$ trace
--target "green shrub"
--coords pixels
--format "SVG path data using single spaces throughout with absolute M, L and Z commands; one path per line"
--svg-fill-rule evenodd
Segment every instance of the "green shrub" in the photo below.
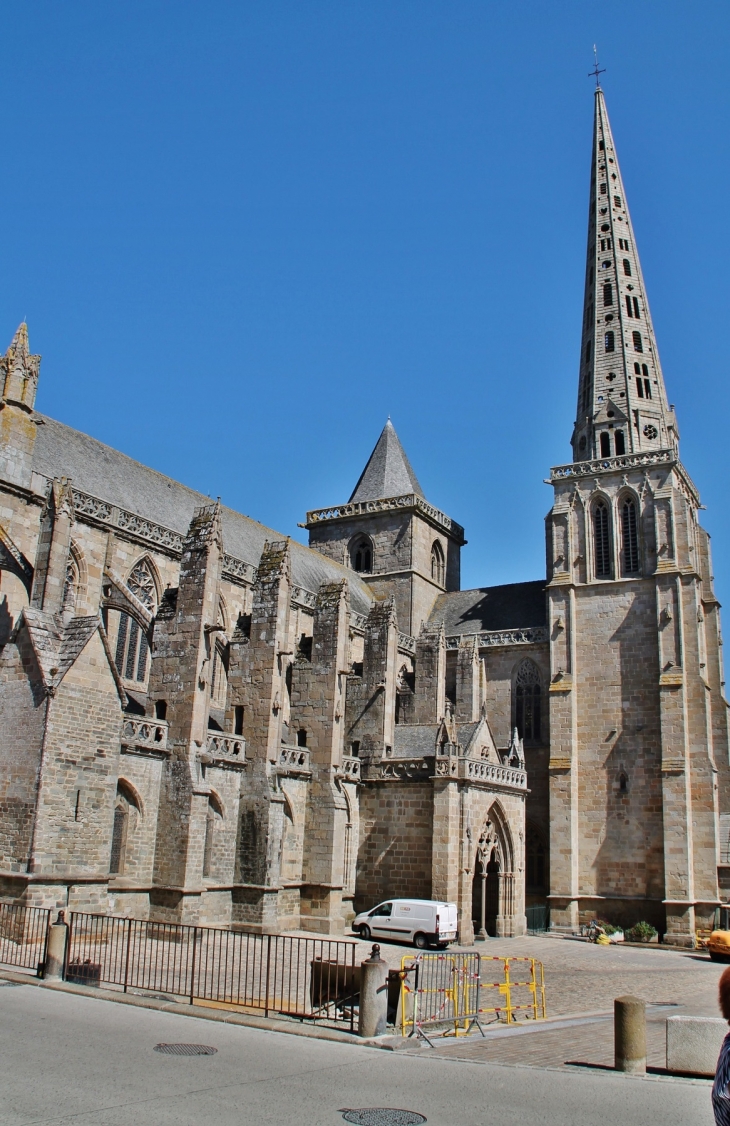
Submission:
M 634 925 L 632 928 L 625 932 L 625 936 L 629 941 L 640 942 L 648 942 L 657 936 L 657 930 L 650 924 L 645 921 L 641 921 Z
M 622 930 L 621 928 L 614 925 L 605 921 L 601 920 L 600 923 L 606 935 L 610 936 Z

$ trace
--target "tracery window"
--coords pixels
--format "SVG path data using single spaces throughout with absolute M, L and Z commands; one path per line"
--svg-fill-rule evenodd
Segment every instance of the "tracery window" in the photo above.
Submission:
M 529 741 L 539 741 L 541 724 L 541 683 L 539 670 L 534 662 L 526 658 L 518 668 L 515 680 L 514 709 L 514 724 L 517 728 L 520 737 Z
M 142 683 L 146 681 L 149 652 L 148 638 L 136 620 L 123 611 L 120 616 L 115 657 L 115 664 L 120 675 L 126 679 Z M 134 566 L 127 581 L 127 586 L 134 595 L 150 612 L 154 614 L 156 603 L 156 587 L 152 573 L 147 563 L 143 558 Z
M 121 779 L 117 785 L 117 792 L 114 809 L 110 862 L 109 870 L 111 875 L 123 875 L 125 871 L 128 845 L 128 839 L 131 826 L 131 816 L 133 812 L 138 817 L 140 810 L 132 790 Z
M 444 585 L 445 577 L 445 562 L 443 550 L 439 541 L 435 541 L 432 546 L 431 551 L 431 578 L 440 585 Z
M 593 513 L 594 548 L 594 569 L 596 578 L 611 578 L 610 528 L 608 507 L 604 501 L 600 501 L 594 508 Z
M 639 555 L 637 509 L 635 500 L 629 497 L 624 500 L 621 510 L 622 556 L 622 574 L 627 575 L 637 574 L 639 570 Z

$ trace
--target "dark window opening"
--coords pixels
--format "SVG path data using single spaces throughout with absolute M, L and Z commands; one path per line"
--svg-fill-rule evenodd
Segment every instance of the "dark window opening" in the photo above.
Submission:
M 622 546 L 623 550 L 622 569 L 624 575 L 636 574 L 639 570 L 639 559 L 636 503 L 632 499 L 628 499 L 623 502 L 621 513 L 622 525 Z
M 641 314 L 640 311 L 640 307 L 638 299 L 635 295 L 632 299 L 633 308 L 634 312 L 634 318 L 639 319 Z
M 626 303 L 627 313 L 628 317 L 632 318 L 633 316 L 632 303 L 630 295 L 626 295 L 625 299 Z
M 614 195 L 614 203 L 615 207 L 620 208 L 622 205 L 621 197 L 617 195 Z
M 606 432 L 600 433 L 600 457 L 606 458 L 611 456 L 610 439 L 610 435 Z
M 607 184 L 604 182 L 600 184 L 600 194 L 602 195 L 606 195 L 607 193 Z
M 639 352 L 643 352 L 643 343 L 641 333 L 638 331 L 634 330 L 632 335 L 633 337 L 633 343 L 635 351 Z
M 613 331 L 608 331 L 605 335 L 605 350 L 607 353 L 614 352 L 615 348 L 615 337 Z
M 604 307 L 613 305 L 613 288 L 611 283 L 603 284 L 603 301 Z
M 351 558 L 353 569 L 359 573 L 368 573 L 372 572 L 373 555 L 371 542 L 368 538 L 364 537 L 356 541 L 351 550 Z
M 624 275 L 630 277 L 632 276 L 632 273 L 630 261 L 627 259 L 623 259 L 623 267 Z
M 625 773 L 621 773 L 619 779 L 619 791 L 622 793 L 626 793 L 628 789 L 627 781 L 627 777 Z
M 645 398 L 650 399 L 652 398 L 651 388 L 651 384 L 649 379 L 645 378 L 644 381 Z
M 364 667 L 363 662 L 354 662 L 352 666 L 352 675 L 362 678 L 363 677 Z
M 303 747 L 307 747 L 307 733 L 306 729 L 301 729 L 297 731 L 297 746 Z
M 604 151 L 605 151 L 605 144 L 604 140 L 599 140 L 599 150 Z
M 166 720 L 167 712 L 167 700 L 158 700 L 155 704 L 155 718 L 162 721 Z
M 624 455 L 625 453 L 625 438 L 623 430 L 617 430 L 615 433 L 615 451 L 617 456 Z
M 636 381 L 637 393 L 639 398 L 644 398 L 644 394 L 643 383 L 642 379 L 640 377 L 636 377 Z
M 135 680 L 139 683 L 143 683 L 146 679 L 149 648 L 149 644 L 145 632 L 141 630 L 136 620 L 126 613 L 122 612 L 120 616 L 115 657 L 115 663 L 119 674 L 129 680 Z
M 603 502 L 599 502 L 594 509 L 593 516 L 594 534 L 595 578 L 611 578 L 610 538 L 609 529 L 609 515 L 607 505 Z
M 128 815 L 128 810 L 123 804 L 118 804 L 114 810 L 112 842 L 110 862 L 110 873 L 116 875 L 122 875 L 124 871 Z
M 312 653 L 313 637 L 302 634 L 299 641 L 297 657 L 311 662 L 312 658 Z
M 360 751 L 360 740 L 354 740 L 351 744 L 350 751 L 352 757 L 359 757 Z
M 243 735 L 244 709 L 244 705 L 234 705 L 234 735 Z

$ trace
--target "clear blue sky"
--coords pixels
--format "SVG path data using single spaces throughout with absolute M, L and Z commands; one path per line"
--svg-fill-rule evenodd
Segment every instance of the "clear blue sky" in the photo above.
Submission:
M 725 2 L 514 2 L 432 0 L 86 3 L 5 2 L 0 10 L 3 268 L 0 277 L 0 341 L 4 346 L 25 316 L 34 350 L 43 353 L 38 408 L 293 536 L 307 509 L 346 500 L 389 413 L 429 499 L 465 526 L 464 587 L 544 576 L 544 518 L 552 494 L 542 482 L 550 466 L 569 460 L 578 363 L 592 127 L 592 44 L 598 42 L 605 88 L 668 386 L 682 432 L 682 457 L 707 503 L 719 597 L 730 600 L 730 514 L 725 496 L 728 439 L 727 314 L 730 6 Z

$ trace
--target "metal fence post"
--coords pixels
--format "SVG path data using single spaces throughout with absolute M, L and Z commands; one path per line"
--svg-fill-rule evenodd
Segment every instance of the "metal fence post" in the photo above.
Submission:
M 128 988 L 129 960 L 130 958 L 130 948 L 132 929 L 132 919 L 127 919 L 127 935 L 125 961 L 123 992 L 126 993 Z
M 271 935 L 267 935 L 267 960 L 266 964 L 265 1005 L 265 1016 L 269 1017 L 269 993 L 270 971 L 271 949 Z
M 43 976 L 45 980 L 55 980 L 59 981 L 63 979 L 68 939 L 68 929 L 64 917 L 64 912 L 60 909 L 56 922 L 47 928 L 45 959 L 45 966 Z
M 190 1004 L 193 1005 L 195 981 L 195 964 L 197 944 L 197 933 L 198 929 L 196 925 L 193 929 L 193 942 L 192 955 L 191 970 L 190 993 Z

